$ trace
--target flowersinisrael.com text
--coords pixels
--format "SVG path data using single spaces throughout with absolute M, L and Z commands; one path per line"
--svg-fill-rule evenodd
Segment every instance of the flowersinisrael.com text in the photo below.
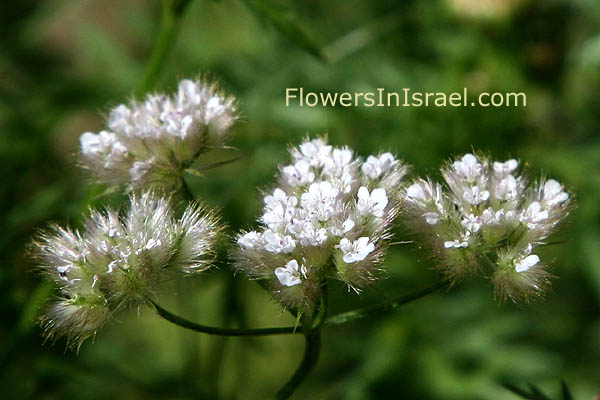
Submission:
M 424 92 L 414 91 L 406 87 L 399 92 L 378 88 L 374 91 L 366 92 L 305 92 L 302 87 L 285 88 L 285 107 L 292 105 L 312 107 L 332 107 L 336 106 L 349 107 L 427 107 L 431 106 L 438 107 L 466 107 L 471 106 L 490 107 L 526 107 L 526 94 L 521 92 L 495 92 L 491 93 L 485 92 L 479 94 L 470 99 L 468 95 L 468 89 L 464 87 L 462 92 Z

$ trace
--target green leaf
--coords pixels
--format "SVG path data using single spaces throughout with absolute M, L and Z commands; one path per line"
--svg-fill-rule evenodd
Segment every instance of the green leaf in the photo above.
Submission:
M 507 383 L 501 385 L 521 398 L 529 400 L 552 400 L 548 397 L 536 387 L 532 384 L 528 384 L 529 392 L 514 385 Z
M 323 61 L 327 61 L 320 47 L 304 30 L 298 23 L 295 17 L 291 14 L 289 10 L 279 5 L 267 0 L 244 0 L 249 9 L 256 14 L 259 18 L 268 22 L 278 31 L 290 41 L 304 50 Z
M 534 385 L 530 383 L 528 385 L 529 389 L 530 387 L 531 392 L 535 397 L 536 399 L 545 400 L 552 400 L 544 394 L 541 390 Z
M 504 383 L 506 384 L 502 384 L 503 387 L 515 394 L 524 399 L 532 400 L 536 400 L 536 398 L 532 397 L 527 391 L 516 386 L 508 383 Z

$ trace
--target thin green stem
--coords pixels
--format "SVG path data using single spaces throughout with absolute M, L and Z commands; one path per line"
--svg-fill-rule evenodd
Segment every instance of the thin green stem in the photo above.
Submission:
M 196 198 L 191 190 L 191 189 L 183 177 L 181 179 L 181 192 L 186 201 L 195 201 Z
M 213 335 L 228 336 L 264 336 L 288 334 L 301 334 L 303 330 L 296 327 L 281 327 L 269 328 L 247 329 L 220 328 L 197 324 L 176 315 L 168 311 L 160 306 L 152 300 L 148 299 L 159 315 L 166 320 L 174 324 L 194 331 Z
M 146 67 L 142 78 L 135 92 L 136 97 L 140 98 L 152 89 L 158 79 L 160 74 L 177 38 L 180 22 L 186 8 L 191 0 L 161 0 L 161 21 L 159 31 L 148 63 Z
M 277 393 L 275 397 L 278 400 L 288 399 L 299 386 L 303 383 L 317 363 L 319 357 L 321 346 L 321 332 L 319 327 L 318 329 L 305 333 L 305 352 L 301 363 L 293 375 Z
M 228 338 L 223 336 L 213 338 L 210 348 L 208 357 L 210 369 L 208 374 L 209 380 L 207 383 L 210 389 L 209 393 L 216 398 L 221 398 L 219 385 L 223 362 Z M 236 282 L 235 278 L 231 273 L 225 276 L 221 299 L 224 299 L 221 310 L 222 322 L 226 329 L 231 325 L 239 310 L 239 306 L 237 297 L 238 293 L 236 286 Z
M 427 288 L 405 295 L 397 297 L 383 303 L 354 310 L 338 314 L 329 318 L 324 321 L 324 326 L 335 326 L 344 324 L 367 317 L 369 317 L 394 310 L 406 304 L 426 296 L 436 291 L 450 286 L 451 282 L 448 280 L 442 280 Z
M 321 346 L 321 328 L 327 314 L 328 308 L 328 288 L 325 281 L 322 287 L 322 292 L 318 309 L 313 314 L 310 318 L 304 318 L 302 322 L 305 339 L 305 352 L 301 363 L 292 376 L 278 392 L 275 396 L 277 400 L 288 399 L 294 392 L 306 379 L 318 362 Z
M 325 318 L 325 311 L 319 314 L 312 320 L 312 324 L 309 329 L 342 325 L 351 322 L 364 318 L 380 314 L 394 310 L 406 304 L 426 296 L 439 290 L 449 287 L 452 283 L 447 280 L 442 280 L 427 288 L 405 295 L 397 297 L 383 303 L 346 312 Z M 185 319 L 166 310 L 149 298 L 149 301 L 161 317 L 174 324 L 194 331 L 208 334 L 226 336 L 262 336 L 292 334 L 298 334 L 306 332 L 306 326 L 304 323 L 302 329 L 295 326 L 269 328 L 249 329 L 238 329 L 220 328 L 198 324 Z M 326 301 L 323 299 L 319 310 L 326 310 Z

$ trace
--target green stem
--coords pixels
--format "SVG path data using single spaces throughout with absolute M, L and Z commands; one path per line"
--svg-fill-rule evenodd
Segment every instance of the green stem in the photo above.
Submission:
M 144 74 L 135 92 L 135 96 L 139 98 L 143 96 L 153 88 L 157 80 L 169 54 L 172 49 L 178 34 L 180 22 L 186 8 L 191 0 L 161 0 L 161 22 L 157 38 L 154 44 L 150 59 L 145 69 Z
M 149 299 L 149 301 L 153 306 L 159 315 L 166 320 L 178 326 L 198 332 L 214 335 L 229 336 L 265 336 L 287 334 L 298 334 L 302 333 L 302 330 L 295 327 L 280 327 L 270 328 L 248 329 L 219 328 L 197 324 L 178 316 L 166 310 L 153 301 Z
M 313 321 L 313 328 L 335 326 L 342 325 L 360 319 L 377 315 L 394 310 L 406 304 L 426 296 L 436 291 L 450 286 L 450 281 L 446 280 L 442 280 L 427 288 L 405 295 L 397 297 L 383 303 L 337 314 L 328 318 L 324 318 L 324 313 L 319 313 Z M 295 334 L 303 333 L 302 329 L 294 326 L 269 328 L 249 329 L 230 329 L 213 327 L 199 324 L 189 321 L 166 310 L 153 301 L 149 299 L 150 302 L 161 317 L 174 324 L 194 331 L 213 335 L 232 336 L 267 336 L 272 335 Z M 321 309 L 325 308 L 325 302 L 321 304 Z
M 310 318 L 304 319 L 302 324 L 305 338 L 305 352 L 301 363 L 292 376 L 286 383 L 277 393 L 275 397 L 278 400 L 288 399 L 294 392 L 306 379 L 317 363 L 321 348 L 321 328 L 327 314 L 328 308 L 328 289 L 325 281 L 323 284 L 319 307 Z
M 290 379 L 277 393 L 275 397 L 278 400 L 288 399 L 293 393 L 305 380 L 316 365 L 319 357 L 321 346 L 321 335 L 320 328 L 312 331 L 305 333 L 305 352 L 301 364 Z
M 380 314 L 397 309 L 401 306 L 428 295 L 438 290 L 448 287 L 452 283 L 448 280 L 442 280 L 427 288 L 405 295 L 394 298 L 381 304 L 366 307 L 338 314 L 329 318 L 324 321 L 324 326 L 333 326 L 340 325 L 360 319 Z
M 185 200 L 191 202 L 196 200 L 196 198 L 191 190 L 191 189 L 183 177 L 181 179 L 181 192 Z
M 221 398 L 220 393 L 219 381 L 225 354 L 227 337 L 215 337 L 211 343 L 208 357 L 210 369 L 208 376 L 209 380 L 207 383 L 210 388 L 209 393 L 216 398 Z M 236 281 L 234 275 L 226 274 L 221 298 L 224 299 L 221 310 L 222 322 L 226 329 L 231 325 L 239 310 L 239 306 L 237 296 L 238 292 L 236 286 Z

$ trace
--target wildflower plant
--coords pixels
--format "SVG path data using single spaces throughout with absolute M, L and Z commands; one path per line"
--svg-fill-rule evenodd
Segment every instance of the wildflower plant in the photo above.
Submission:
M 418 235 L 422 244 L 431 250 L 436 268 L 453 281 L 474 273 L 485 272 L 489 275 L 499 297 L 521 301 L 542 294 L 548 284 L 549 274 L 546 267 L 534 252 L 556 229 L 558 225 L 568 214 L 571 202 L 569 194 L 564 191 L 560 183 L 552 179 L 544 179 L 529 185 L 526 178 L 519 170 L 519 162 L 514 159 L 503 162 L 494 162 L 484 155 L 467 154 L 443 167 L 441 172 L 445 182 L 445 186 L 426 179 L 419 179 L 406 188 L 403 197 L 405 221 Z
M 297 319 L 293 326 L 258 328 L 211 327 L 190 321 L 161 307 L 156 291 L 161 283 L 180 275 L 194 275 L 211 267 L 216 259 L 215 249 L 225 229 L 214 211 L 199 205 L 183 178 L 203 154 L 225 146 L 237 117 L 237 102 L 205 79 L 182 79 L 173 95 L 151 91 L 174 41 L 189 0 L 162 0 L 161 24 L 152 54 L 134 98 L 108 112 L 105 130 L 81 134 L 79 164 L 96 182 L 127 193 L 130 205 L 123 211 L 111 208 L 90 211 L 79 230 L 54 225 L 35 239 L 33 249 L 43 276 L 55 284 L 57 297 L 42 311 L 41 324 L 48 338 L 66 337 L 68 345 L 78 348 L 87 339 L 94 336 L 120 309 L 150 307 L 170 323 L 201 333 L 225 336 L 303 335 L 305 342 L 304 356 L 299 366 L 274 397 L 287 400 L 308 376 L 319 358 L 322 329 L 388 311 L 452 285 L 474 273 L 488 276 L 501 300 L 527 301 L 544 293 L 551 275 L 537 251 L 565 220 L 572 206 L 572 197 L 557 180 L 543 178 L 530 183 L 515 159 L 499 163 L 482 154 L 467 154 L 442 166 L 443 183 L 416 177 L 407 183 L 408 166 L 388 151 L 362 159 L 349 148 L 329 145 L 326 137 L 307 139 L 289 150 L 291 163 L 277 167 L 276 183 L 263 194 L 263 209 L 255 229 L 234 234 L 229 260 L 220 260 L 233 273 L 240 273 L 264 286 L 268 293 Z M 365 307 L 328 316 L 327 281 L 339 280 L 357 293 L 385 276 L 384 259 L 394 225 L 408 226 L 444 277 L 432 286 Z M 325 53 L 280 9 L 247 1 L 250 10 L 272 24 L 290 40 L 321 59 Z M 217 348 L 211 360 L 222 362 L 223 348 Z M 245 307 L 243 301 L 228 309 Z
M 82 134 L 80 163 L 101 183 L 129 194 L 129 207 L 123 213 L 111 208 L 90 211 L 80 231 L 55 225 L 33 242 L 41 272 L 57 286 L 57 298 L 46 308 L 41 320 L 47 336 L 53 339 L 65 336 L 74 348 L 97 333 L 120 309 L 152 306 L 161 317 L 184 328 L 204 333 L 228 336 L 254 336 L 302 333 L 306 342 L 304 359 L 290 380 L 277 392 L 276 399 L 287 399 L 306 378 L 318 360 L 322 327 L 345 323 L 406 304 L 475 273 L 487 273 L 500 297 L 521 301 L 543 293 L 550 275 L 535 250 L 551 236 L 570 210 L 571 197 L 556 180 L 544 179 L 530 185 L 515 160 L 493 162 L 483 155 L 468 154 L 442 167 L 443 184 L 417 177 L 411 185 L 405 181 L 409 167 L 388 151 L 362 159 L 349 148 L 329 145 L 325 136 L 307 140 L 289 150 L 291 163 L 279 166 L 275 185 L 263 193 L 264 206 L 256 229 L 236 233 L 230 260 L 218 260 L 259 283 L 297 319 L 294 326 L 252 329 L 220 328 L 193 323 L 160 307 L 155 291 L 161 283 L 178 275 L 188 275 L 207 270 L 215 260 L 215 249 L 224 229 L 215 212 L 198 205 L 182 177 L 201 154 L 224 145 L 236 116 L 235 100 L 221 94 L 214 85 L 200 81 L 182 80 L 175 95 L 154 94 L 114 108 L 108 116 L 108 131 Z M 395 222 L 407 225 L 416 233 L 418 242 L 429 250 L 435 265 L 445 276 L 431 287 L 386 301 L 381 304 L 327 316 L 327 282 L 332 279 L 341 281 L 357 292 L 385 276 L 383 262 Z M 178 191 L 188 201 L 181 204 L 171 200 Z
M 262 228 L 240 234 L 237 239 L 238 248 L 234 251 L 235 267 L 252 278 L 267 280 L 276 299 L 284 305 L 299 310 L 312 309 L 322 294 L 322 287 L 328 278 L 339 279 L 356 290 L 378 278 L 380 265 L 390 236 L 389 230 L 398 212 L 401 182 L 407 170 L 406 166 L 389 153 L 370 156 L 364 162 L 347 147 L 339 148 L 327 144 L 326 138 L 317 138 L 290 149 L 292 164 L 279 167 L 277 187 L 264 195 L 264 209 L 259 221 Z

